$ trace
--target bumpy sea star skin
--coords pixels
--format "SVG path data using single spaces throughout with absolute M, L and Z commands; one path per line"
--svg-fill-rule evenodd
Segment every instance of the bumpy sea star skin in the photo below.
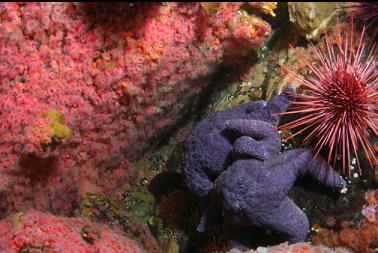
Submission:
M 274 98 L 268 102 L 261 100 L 245 104 L 223 111 L 212 113 L 209 117 L 202 120 L 196 125 L 187 139 L 185 146 L 185 152 L 183 158 L 183 175 L 188 189 L 201 198 L 207 198 L 209 193 L 213 187 L 213 183 L 218 176 L 230 165 L 236 150 L 237 158 L 244 155 L 242 150 L 238 150 L 242 145 L 245 149 L 248 145 L 250 150 L 257 151 L 249 154 L 252 158 L 264 160 L 269 148 L 280 146 L 280 139 L 277 131 L 273 130 L 279 120 L 279 116 L 272 116 L 272 114 L 286 111 L 290 105 L 289 102 L 293 100 L 284 93 Z M 286 91 L 291 92 L 295 92 L 292 87 L 287 87 Z M 234 145 L 232 141 L 238 139 Z M 240 139 L 237 138 L 237 137 L 246 136 Z
M 231 157 L 233 161 L 238 160 L 236 159 L 251 158 L 261 160 L 266 160 L 268 157 L 270 155 L 279 153 L 281 148 L 281 143 L 279 134 L 277 130 L 274 126 L 269 123 L 262 121 L 256 120 L 236 119 L 238 120 L 226 121 L 226 129 L 222 131 L 223 136 L 228 136 L 232 140 L 232 136 L 242 136 L 233 141 L 233 148 L 231 152 Z
M 225 232 L 232 229 L 245 227 L 258 226 L 267 227 L 289 236 L 289 242 L 295 242 L 304 241 L 307 236 L 309 229 L 309 223 L 305 214 L 287 195 L 298 177 L 307 174 L 328 187 L 338 189 L 342 189 L 346 186 L 345 182 L 337 172 L 328 166 L 326 161 L 320 157 L 313 158 L 312 151 L 307 149 L 294 149 L 281 154 L 276 154 L 262 161 L 256 159 L 240 160 L 235 162 L 221 174 L 215 182 L 214 190 L 211 196 L 211 200 L 207 214 L 202 221 L 199 230 L 202 231 L 207 223 L 206 219 L 211 212 L 218 210 L 222 212 Z

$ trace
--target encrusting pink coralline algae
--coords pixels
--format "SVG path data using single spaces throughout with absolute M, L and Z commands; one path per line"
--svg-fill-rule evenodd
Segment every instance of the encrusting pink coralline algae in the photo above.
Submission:
M 306 243 L 298 243 L 290 245 L 289 245 L 285 243 L 279 245 L 268 248 L 265 248 L 261 247 L 254 251 L 256 253 L 309 253 L 351 253 L 353 252 L 348 249 L 344 248 L 337 248 L 333 249 L 322 245 L 317 245 L 317 246 Z
M 353 252 L 348 249 L 344 248 L 330 248 L 323 245 L 312 245 L 308 243 L 302 243 L 288 244 L 287 242 L 275 246 L 267 247 L 259 247 L 255 250 L 250 250 L 241 252 L 240 250 L 233 249 L 227 252 L 228 253 L 351 253 Z
M 136 242 L 122 235 L 120 231 L 110 229 L 108 226 L 95 224 L 86 219 L 58 217 L 50 214 L 46 214 L 33 210 L 31 210 L 26 213 L 17 213 L 8 217 L 0 222 L 0 252 L 5 253 L 15 253 L 22 252 L 39 253 L 43 252 L 48 253 L 89 253 L 93 252 L 104 253 L 147 253 Z
M 269 24 L 241 9 L 242 3 L 219 3 L 210 6 L 198 3 L 159 3 L 139 4 L 117 3 L 14 3 L 0 3 L 0 217 L 13 210 L 23 210 L 30 207 L 62 214 L 71 214 L 81 196 L 88 192 L 110 192 L 122 182 L 127 182 L 134 170 L 128 161 L 135 159 L 155 142 L 167 127 L 172 126 L 198 98 L 200 93 L 209 83 L 218 66 L 223 63 L 235 64 L 253 48 L 257 47 L 267 40 L 271 31 Z M 250 7 L 271 14 L 274 6 L 262 3 L 249 3 Z

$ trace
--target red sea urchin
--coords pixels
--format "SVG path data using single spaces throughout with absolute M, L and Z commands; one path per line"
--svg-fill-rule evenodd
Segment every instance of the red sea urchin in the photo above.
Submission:
M 356 3 L 351 3 L 349 4 L 344 8 L 346 12 L 347 16 L 351 17 L 355 22 L 360 23 L 365 25 L 367 30 L 371 32 L 373 38 L 378 38 L 378 3 L 376 2 L 354 2 Z
M 354 40 L 354 29 L 352 23 L 349 36 L 341 32 L 340 25 L 335 40 L 325 34 L 325 47 L 311 45 L 318 60 L 314 64 L 292 47 L 295 52 L 305 63 L 311 72 L 310 76 L 303 77 L 283 65 L 284 70 L 294 76 L 306 89 L 303 94 L 291 94 L 296 100 L 290 110 L 282 114 L 298 114 L 299 118 L 283 125 L 278 128 L 287 131 L 296 128 L 300 129 L 288 137 L 289 139 L 305 131 L 309 131 L 304 141 L 307 142 L 316 137 L 315 151 L 317 155 L 324 148 L 328 150 L 328 163 L 333 156 L 334 163 L 341 154 L 342 160 L 343 174 L 346 175 L 346 165 L 350 168 L 352 152 L 355 157 L 360 173 L 361 171 L 358 156 L 358 148 L 362 148 L 372 168 L 376 161 L 375 151 L 369 139 L 373 135 L 377 135 L 378 130 L 377 109 L 378 88 L 377 55 L 377 44 L 365 44 L 364 39 L 365 27 L 358 41 Z M 348 169 L 349 177 L 352 170 Z

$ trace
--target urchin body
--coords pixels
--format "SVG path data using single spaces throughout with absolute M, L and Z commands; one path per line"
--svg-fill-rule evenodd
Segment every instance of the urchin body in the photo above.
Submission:
M 326 34 L 324 46 L 313 45 L 312 49 L 317 57 L 315 64 L 293 48 L 294 51 L 312 72 L 307 76 L 301 76 L 293 70 L 283 66 L 286 71 L 294 76 L 294 78 L 306 88 L 306 92 L 302 94 L 291 94 L 296 100 L 290 110 L 280 114 L 295 114 L 300 118 L 280 126 L 283 131 L 296 130 L 287 140 L 305 131 L 310 133 L 304 138 L 304 142 L 315 141 L 316 156 L 323 149 L 328 151 L 328 162 L 337 161 L 340 156 L 344 174 L 351 176 L 350 166 L 353 156 L 356 160 L 357 166 L 361 173 L 358 151 L 363 151 L 372 168 L 376 162 L 376 153 L 372 144 L 371 137 L 378 134 L 377 116 L 378 78 L 377 43 L 366 43 L 364 36 L 365 28 L 359 36 L 359 40 L 355 41 L 353 37 L 355 33 L 353 23 L 350 30 L 342 32 L 339 28 L 335 39 Z

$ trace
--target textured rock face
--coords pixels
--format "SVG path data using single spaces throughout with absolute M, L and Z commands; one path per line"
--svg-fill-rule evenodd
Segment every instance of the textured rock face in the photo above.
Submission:
M 293 22 L 306 37 L 307 40 L 319 40 L 321 36 L 329 26 L 331 22 L 335 20 L 338 15 L 342 12 L 343 3 L 335 2 L 334 3 L 328 2 L 321 3 L 311 2 L 306 3 L 302 2 L 297 3 L 295 2 L 289 2 L 288 5 L 289 13 L 290 17 L 290 21 Z
M 271 29 L 266 22 L 241 10 L 241 3 L 222 3 L 209 14 L 197 3 L 136 4 L 38 3 L 2 3 L 0 7 L 0 167 L 0 216 L 7 212 L 32 207 L 57 213 L 70 213 L 76 206 L 79 198 L 87 192 L 112 191 L 121 181 L 126 182 L 134 170 L 127 161 L 138 156 L 168 126 L 172 125 L 182 115 L 183 109 L 195 102 L 198 95 L 209 83 L 211 76 L 222 62 L 234 62 L 247 54 L 249 49 L 260 46 L 269 36 Z M 272 12 L 268 5 L 252 3 L 251 7 L 267 12 Z
M 137 243 L 130 239 L 123 236 L 120 231 L 110 229 L 109 227 L 95 224 L 86 219 L 59 217 L 31 210 L 24 214 L 20 213 L 7 217 L 0 222 L 0 251 L 4 253 L 31 252 L 65 252 L 69 253 L 88 252 L 111 253 L 145 253 L 146 251 L 140 247 Z

